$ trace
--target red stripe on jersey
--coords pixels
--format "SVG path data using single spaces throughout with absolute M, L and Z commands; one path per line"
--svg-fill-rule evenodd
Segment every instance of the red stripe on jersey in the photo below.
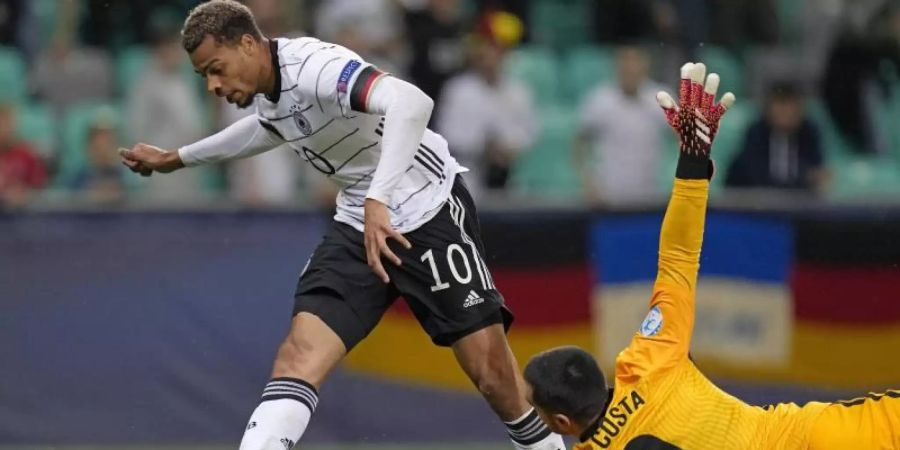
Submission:
M 350 101 L 352 109 L 361 112 L 368 113 L 368 101 L 371 90 L 375 83 L 381 76 L 386 74 L 371 66 L 369 66 L 362 71 L 359 76 L 351 91 L 351 97 Z

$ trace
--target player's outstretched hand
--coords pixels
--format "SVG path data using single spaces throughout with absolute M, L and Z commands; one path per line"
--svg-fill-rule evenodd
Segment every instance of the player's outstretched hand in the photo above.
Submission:
M 677 104 L 668 93 L 661 91 L 657 94 L 658 103 L 663 108 L 667 121 L 679 137 L 681 151 L 700 156 L 708 156 L 714 139 L 718 130 L 720 120 L 725 113 L 734 103 L 736 97 L 730 92 L 724 94 L 719 102 L 714 101 L 720 82 L 719 76 L 713 72 L 706 77 L 706 66 L 702 63 L 688 63 L 681 67 L 681 77 L 679 89 L 679 100 Z
M 151 145 L 139 143 L 131 149 L 120 148 L 119 153 L 122 158 L 122 163 L 129 168 L 132 172 L 139 173 L 143 176 L 151 176 L 154 171 L 162 173 L 168 173 L 183 167 L 184 166 L 177 152 L 170 152 Z
M 400 233 L 391 227 L 390 216 L 386 205 L 374 199 L 366 199 L 364 207 L 364 240 L 368 264 L 379 278 L 385 283 L 389 283 L 390 279 L 382 264 L 381 256 L 385 257 L 398 267 L 403 261 L 387 246 L 387 238 L 397 239 L 406 249 L 412 248 L 410 242 Z

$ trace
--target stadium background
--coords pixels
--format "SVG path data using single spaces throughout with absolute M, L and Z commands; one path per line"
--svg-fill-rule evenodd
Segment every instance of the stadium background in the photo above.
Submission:
M 728 391 L 752 403 L 840 399 L 900 384 L 900 268 L 900 85 L 896 2 L 791 1 L 618 1 L 562 0 L 478 1 L 249 1 L 267 32 L 322 34 L 366 17 L 367 32 L 397 40 L 382 48 L 360 48 L 409 79 L 416 69 L 414 16 L 444 3 L 461 7 L 458 23 L 440 37 L 465 49 L 491 10 L 507 10 L 522 18 L 525 35 L 504 59 L 504 74 L 529 87 L 539 121 L 537 136 L 513 163 L 507 185 L 481 194 L 482 224 L 494 278 L 519 318 L 509 338 L 521 362 L 540 349 L 569 343 L 592 349 L 607 366 L 640 321 L 654 272 L 658 227 L 674 160 L 671 140 L 660 147 L 656 195 L 626 203 L 591 203 L 582 192 L 577 168 L 569 156 L 579 121 L 577 110 L 593 86 L 615 82 L 616 47 L 639 42 L 651 54 L 656 80 L 671 85 L 670 73 L 687 57 L 705 61 L 740 98 L 726 118 L 715 150 L 722 168 L 740 151 L 746 130 L 761 112 L 767 83 L 789 75 L 805 89 L 808 114 L 820 129 L 829 182 L 814 191 L 726 188 L 718 177 L 706 238 L 693 354 L 700 368 Z M 266 380 L 277 343 L 287 330 L 294 280 L 328 222 L 328 190 L 303 171 L 287 174 L 289 195 L 254 192 L 246 186 L 267 182 L 280 166 L 212 168 L 178 188 L 116 172 L 114 189 L 75 182 L 99 159 L 85 147 L 96 129 L 112 129 L 118 145 L 132 145 L 134 92 L 162 31 L 172 32 L 194 1 L 0 1 L 0 91 L 4 110 L 15 112 L 17 136 L 30 144 L 46 166 L 47 182 L 23 192 L 3 184 L 0 220 L 0 445 L 4 448 L 233 448 Z M 305 448 L 506 448 L 503 429 L 470 387 L 446 350 L 433 348 L 400 301 L 322 390 L 322 404 L 308 430 Z M 883 19 L 894 24 L 894 48 L 840 67 L 842 73 L 867 73 L 875 89 L 858 113 L 875 138 L 859 141 L 837 125 L 826 87 L 838 49 L 883 38 Z M 107 71 L 66 97 L 41 84 L 41 79 L 68 52 Z M 199 80 L 185 66 L 176 78 L 186 85 L 203 134 L 219 127 L 229 113 L 204 95 Z

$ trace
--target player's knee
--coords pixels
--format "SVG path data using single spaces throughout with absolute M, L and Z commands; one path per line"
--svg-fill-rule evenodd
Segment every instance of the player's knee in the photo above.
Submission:
M 477 388 L 484 398 L 493 398 L 498 395 L 498 391 L 501 387 L 500 378 L 493 375 L 487 375 L 478 380 L 476 383 Z
M 301 375 L 306 372 L 305 368 L 311 364 L 309 356 L 302 351 L 302 346 L 288 336 L 279 347 L 274 364 L 273 377 L 286 377 L 302 378 Z M 313 380 L 305 380 L 311 382 Z
M 502 396 L 507 391 L 511 389 L 515 389 L 516 383 L 515 377 L 516 373 L 514 368 L 508 365 L 491 361 L 486 364 L 483 370 L 478 373 L 474 381 L 477 388 L 482 395 L 486 398 L 496 398 Z
M 318 355 L 314 348 L 301 337 L 291 333 L 282 343 L 278 350 L 273 369 L 273 378 L 282 377 L 288 377 L 301 379 L 316 386 L 320 386 L 329 369 L 326 365 L 327 358 L 322 355 Z

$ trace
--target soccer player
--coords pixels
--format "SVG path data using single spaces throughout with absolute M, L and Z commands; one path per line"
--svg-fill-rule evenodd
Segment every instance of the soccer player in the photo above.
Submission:
M 533 357 L 525 368 L 528 397 L 548 426 L 559 433 L 581 437 L 576 450 L 609 449 L 881 449 L 900 448 L 900 392 L 893 391 L 839 403 L 780 404 L 763 407 L 750 406 L 723 392 L 705 377 L 690 360 L 689 349 L 694 320 L 695 293 L 712 165 L 708 155 L 722 115 L 735 98 L 727 93 L 718 104 L 713 103 L 720 78 L 712 73 L 703 85 L 705 66 L 688 64 L 683 67 L 678 107 L 669 95 L 661 91 L 657 97 L 668 121 L 680 137 L 680 153 L 674 186 L 661 230 L 657 279 L 646 317 L 628 347 L 616 359 L 613 386 L 609 385 L 594 359 L 584 350 L 572 347 L 553 349 Z
M 234 0 L 213 0 L 192 9 L 182 29 L 182 42 L 197 72 L 205 78 L 208 90 L 243 108 L 256 102 L 256 112 L 214 135 L 171 152 L 142 143 L 121 152 L 124 165 L 143 175 L 252 156 L 285 144 L 340 188 L 334 222 L 302 272 L 297 284 L 291 329 L 277 352 L 271 379 L 249 421 L 240 448 L 250 450 L 290 448 L 301 438 L 319 401 L 318 390 L 329 373 L 353 347 L 369 334 L 396 298 L 402 295 L 435 345 L 452 347 L 459 364 L 507 427 L 515 449 L 563 450 L 563 439 L 545 426 L 524 398 L 524 382 L 504 334 L 512 320 L 486 266 L 475 207 L 460 174 L 465 171 L 450 154 L 445 139 L 426 128 L 434 103 L 416 87 L 377 69 L 346 48 L 312 38 L 270 39 L 261 34 L 249 9 Z

